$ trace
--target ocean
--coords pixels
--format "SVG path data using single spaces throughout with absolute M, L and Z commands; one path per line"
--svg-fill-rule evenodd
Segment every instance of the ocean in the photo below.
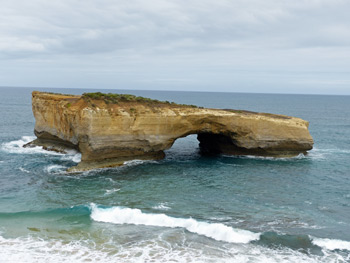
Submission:
M 80 161 L 80 155 L 76 151 L 66 155 L 45 151 L 40 148 L 22 148 L 24 144 L 34 139 L 33 131 L 35 122 L 31 108 L 31 91 L 36 90 L 76 94 L 91 91 L 82 89 L 0 88 L 0 262 L 328 262 L 350 262 L 350 96 L 297 95 L 157 91 L 117 90 L 101 90 L 105 92 L 125 93 L 212 108 L 239 109 L 289 115 L 302 118 L 310 122 L 310 132 L 314 139 L 314 148 L 307 156 L 302 155 L 292 158 L 269 158 L 246 156 L 235 157 L 222 155 L 204 156 L 200 155 L 196 134 L 178 140 L 166 153 L 166 159 L 158 161 L 129 161 L 122 167 L 94 170 L 77 174 L 68 174 L 65 170 Z

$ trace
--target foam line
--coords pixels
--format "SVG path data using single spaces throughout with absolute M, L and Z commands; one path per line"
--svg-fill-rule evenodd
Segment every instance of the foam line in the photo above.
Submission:
M 117 242 L 102 242 L 92 239 L 86 240 L 82 239 L 69 241 L 55 238 L 47 239 L 33 236 L 12 238 L 5 238 L 0 235 L 0 262 L 12 262 L 45 263 L 80 262 L 84 263 L 89 262 L 109 263 L 120 262 L 126 263 L 145 262 L 163 263 L 167 262 L 190 263 L 203 263 L 214 262 L 219 263 L 242 262 L 265 262 L 294 263 L 332 263 L 347 262 L 349 259 L 335 252 L 331 252 L 326 255 L 322 256 L 309 255 L 301 252 L 288 249 L 273 249 L 252 244 L 228 246 L 224 249 L 210 246 L 202 246 L 203 244 L 189 242 L 188 246 L 174 245 L 172 246 L 164 245 L 164 241 L 160 235 L 157 239 L 147 240 L 141 240 L 137 242 L 129 242 L 121 245 Z

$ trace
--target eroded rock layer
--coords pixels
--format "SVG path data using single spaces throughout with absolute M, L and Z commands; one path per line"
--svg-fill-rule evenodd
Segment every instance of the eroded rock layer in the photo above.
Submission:
M 164 150 L 169 149 L 176 139 L 192 134 L 198 134 L 198 138 L 202 152 L 208 152 L 239 155 L 284 156 L 294 156 L 312 149 L 313 141 L 308 130 L 308 122 L 298 118 L 280 115 L 231 110 L 210 109 L 149 100 L 150 99 L 122 97 L 122 100 L 110 100 L 102 95 L 97 97 L 79 96 L 44 93 L 35 91 L 32 95 L 32 106 L 35 119 L 35 133 L 38 139 L 31 143 L 43 146 L 47 149 L 62 151 L 71 148 L 81 151 L 82 157 L 81 163 L 69 170 L 73 171 L 86 170 L 94 168 L 116 166 L 128 160 L 137 159 L 160 159 L 164 157 Z

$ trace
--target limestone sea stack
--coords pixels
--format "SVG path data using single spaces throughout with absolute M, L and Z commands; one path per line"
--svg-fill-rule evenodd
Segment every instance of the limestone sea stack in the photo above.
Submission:
M 122 165 L 125 161 L 137 159 L 161 159 L 165 156 L 164 151 L 172 146 L 176 139 L 192 134 L 197 134 L 201 151 L 205 153 L 217 153 L 233 155 L 250 155 L 284 157 L 292 157 L 312 149 L 313 141 L 308 130 L 308 122 L 299 118 L 273 114 L 234 110 L 212 109 L 199 107 L 191 105 L 182 105 L 139 97 L 131 95 L 92 93 L 86 93 L 81 96 L 57 94 L 34 91 L 32 95 L 32 109 L 36 121 L 34 133 L 38 138 L 26 146 L 38 145 L 50 150 L 65 152 L 70 149 L 74 149 L 82 153 L 82 160 L 76 167 L 71 167 L 68 171 L 78 171 Z

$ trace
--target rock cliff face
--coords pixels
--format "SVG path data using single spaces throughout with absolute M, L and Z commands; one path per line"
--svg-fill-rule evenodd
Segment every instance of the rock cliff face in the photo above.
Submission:
M 71 171 L 87 170 L 93 168 L 117 166 L 128 160 L 137 159 L 160 159 L 164 157 L 164 150 L 169 149 L 176 139 L 192 134 L 197 134 L 202 152 L 239 155 L 282 156 L 294 156 L 312 149 L 313 141 L 308 130 L 308 122 L 301 119 L 288 116 L 230 110 L 208 109 L 149 100 L 137 97 L 121 97 L 117 99 L 102 95 L 79 96 L 44 93 L 34 91 L 32 95 L 32 105 L 34 116 L 36 120 L 35 131 L 37 138 L 31 145 L 40 145 L 48 149 L 65 152 L 64 151 L 71 148 L 80 151 L 82 155 L 82 161 L 75 167 L 70 168 Z

